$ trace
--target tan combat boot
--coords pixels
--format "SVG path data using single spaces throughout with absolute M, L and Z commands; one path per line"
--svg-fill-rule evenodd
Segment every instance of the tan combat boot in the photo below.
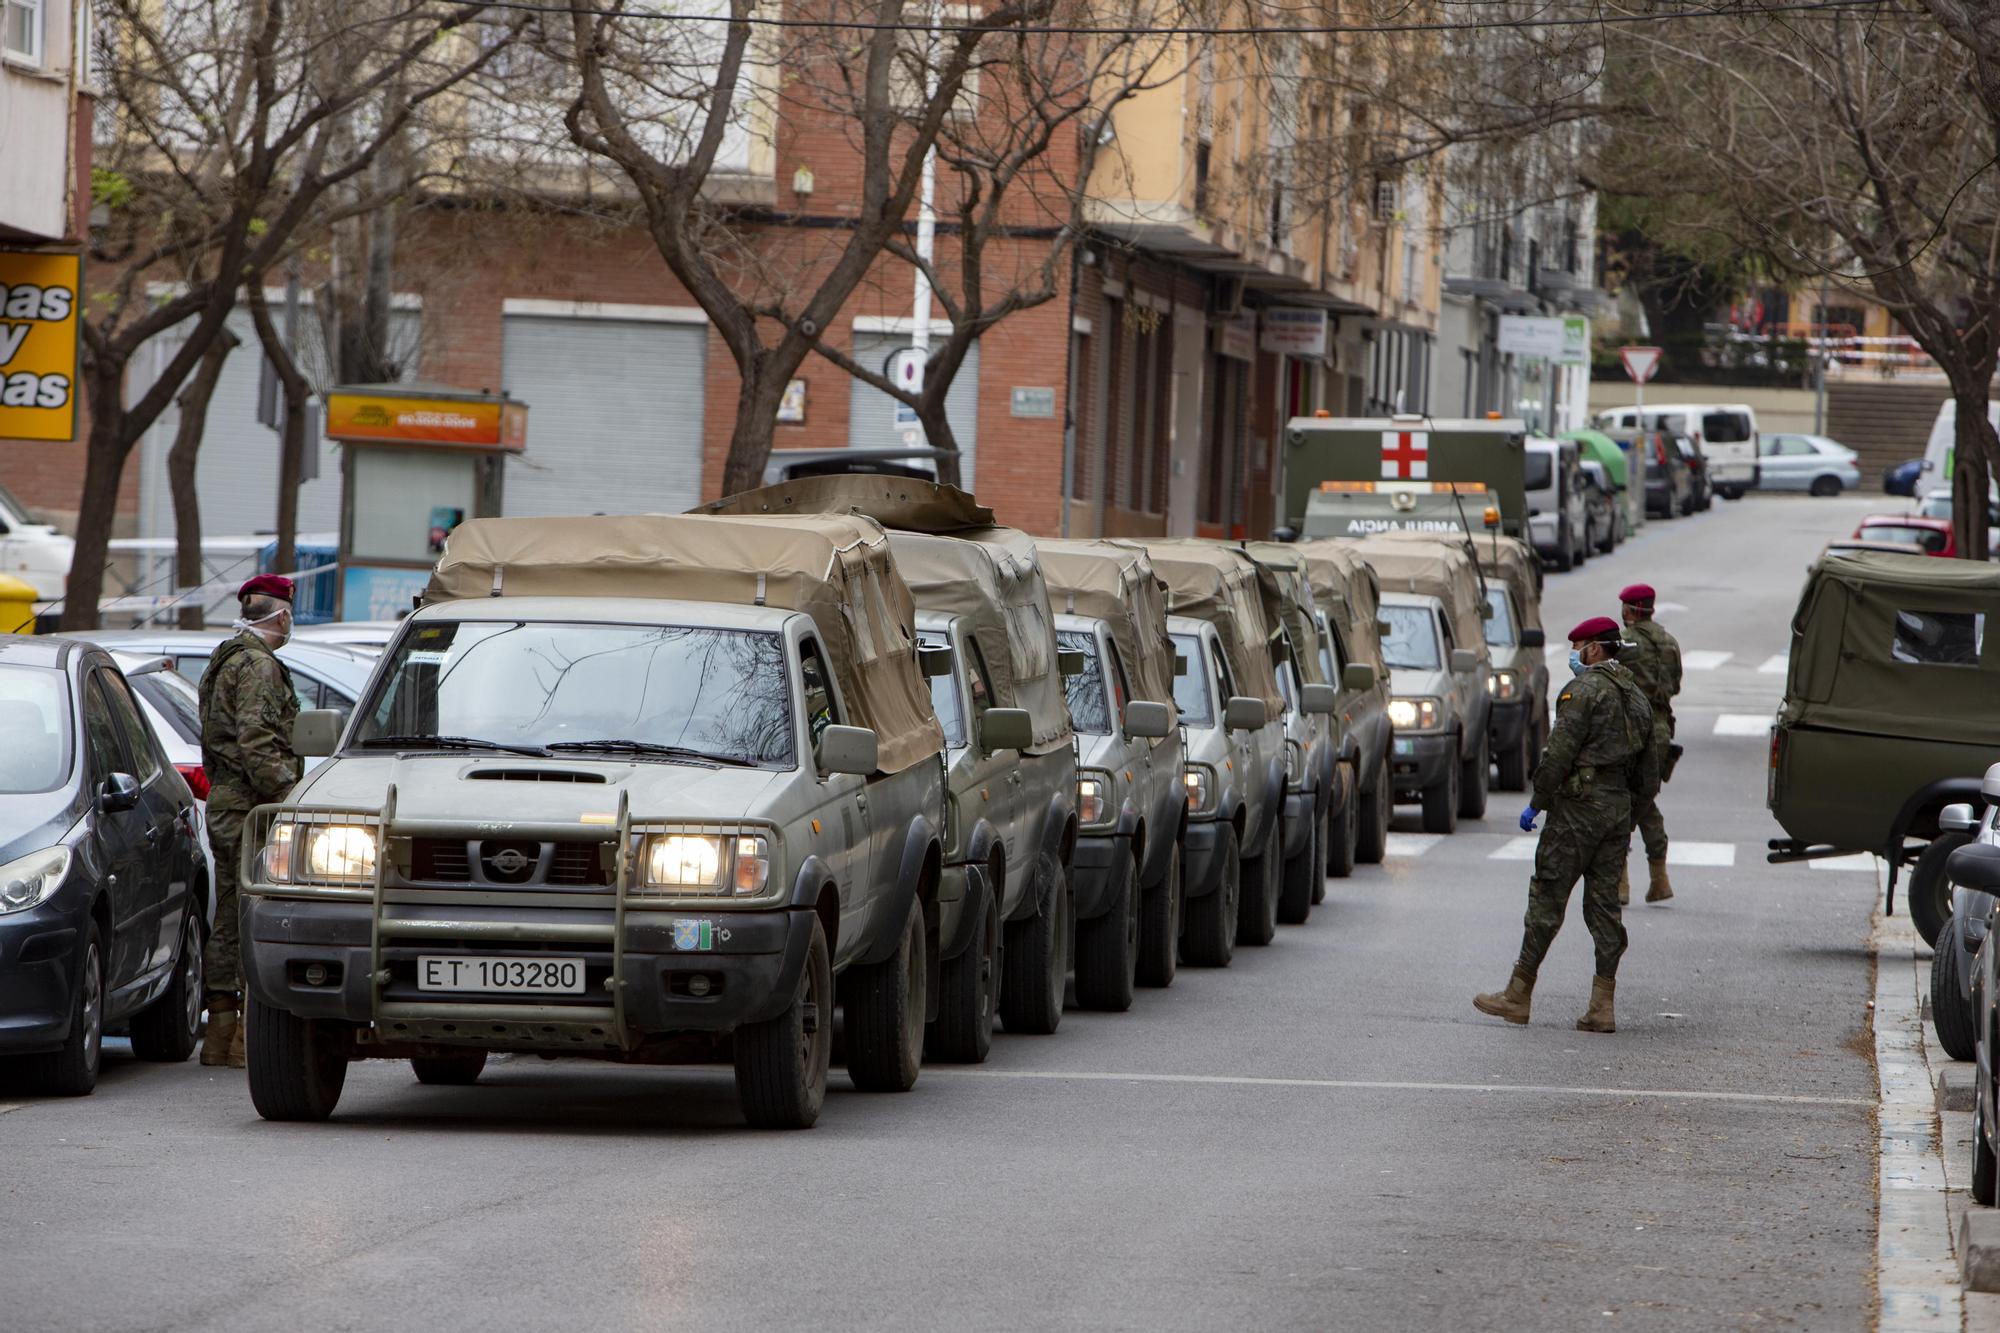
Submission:
M 229 1067 L 240 1069 L 247 1067 L 246 1047 L 247 1018 L 238 1021 L 231 1036 L 228 1052 L 227 1063 Z
M 230 1059 L 232 1047 L 240 1048 L 240 1017 L 235 1009 L 224 1009 L 211 1004 L 198 1062 L 204 1066 L 220 1067 L 231 1063 Z
M 1628 905 L 1630 901 L 1630 890 L 1629 867 L 1621 866 L 1621 872 L 1618 887 L 1618 900 L 1621 905 Z
M 1502 1018 L 1511 1023 L 1522 1025 L 1529 1023 L 1531 995 L 1537 977 L 1516 965 L 1504 991 L 1496 993 L 1481 993 L 1474 997 L 1475 1008 L 1484 1013 Z
M 1667 863 L 1663 860 L 1648 860 L 1650 882 L 1645 901 L 1651 903 L 1662 902 L 1673 898 L 1673 892 L 1668 875 Z
M 1615 979 L 1597 976 L 1593 980 L 1591 998 L 1585 1014 L 1577 1020 L 1576 1028 L 1581 1031 L 1604 1033 L 1616 1032 L 1614 1012 Z

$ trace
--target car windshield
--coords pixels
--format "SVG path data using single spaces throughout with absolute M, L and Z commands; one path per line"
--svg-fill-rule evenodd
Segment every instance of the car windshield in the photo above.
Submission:
M 1538 490 L 1547 488 L 1551 485 L 1553 476 L 1553 454 L 1531 450 L 1526 453 L 1524 486 L 1529 490 Z
M 1213 715 L 1202 649 L 1196 635 L 1174 634 L 1172 638 L 1175 650 L 1185 665 L 1178 670 L 1174 682 L 1175 707 L 1183 721 L 1194 726 L 1212 725 Z
M 947 747 L 956 748 L 966 745 L 964 717 L 956 671 L 930 677 L 929 682 L 933 707 L 941 726 Z M 941 649 L 950 647 L 948 639 L 943 633 L 919 633 L 919 645 L 924 648 Z
M 1382 640 L 1384 658 L 1390 669 L 1441 670 L 1441 657 L 1434 618 L 1427 607 L 1412 605 L 1384 604 L 1379 609 L 1380 618 L 1389 627 Z
M 71 724 L 65 677 L 61 671 L 46 667 L 0 665 L 0 795 L 47 791 L 58 787 L 69 773 Z
M 1751 435 L 1748 418 L 1739 412 L 1707 412 L 1702 419 L 1702 429 L 1705 440 L 1710 443 L 1738 443 L 1750 441 Z
M 468 620 L 426 622 L 404 636 L 363 710 L 356 743 L 411 737 L 529 747 L 622 741 L 689 751 L 730 762 L 789 767 L 794 753 L 790 671 L 779 634 L 678 626 Z
M 1933 528 L 1890 524 L 1865 524 L 1856 532 L 1856 540 L 1883 542 L 1908 546 L 1928 552 L 1939 552 L 1945 548 L 1947 534 Z
M 1077 631 L 1058 631 L 1058 649 L 1080 653 L 1084 663 L 1082 670 L 1064 679 L 1069 710 L 1074 728 L 1081 733 L 1106 736 L 1112 732 L 1111 707 L 1095 635 Z
M 1484 622 L 1484 637 L 1488 647 L 1512 647 L 1517 642 L 1509 599 L 1505 588 L 1496 584 L 1489 584 L 1486 591 L 1486 599 L 1492 613 Z

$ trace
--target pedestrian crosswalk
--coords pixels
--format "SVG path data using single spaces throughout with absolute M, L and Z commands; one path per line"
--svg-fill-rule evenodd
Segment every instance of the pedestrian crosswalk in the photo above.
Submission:
M 1441 848 L 1468 848 L 1485 860 L 1505 862 L 1533 862 L 1540 835 L 1500 835 L 1481 833 L 1446 835 L 1392 832 L 1388 836 L 1385 855 L 1392 860 L 1416 859 Z M 1667 857 L 1668 865 L 1696 868 L 1734 868 L 1739 862 L 1739 849 L 1736 843 L 1671 839 Z M 1816 870 L 1874 873 L 1877 859 L 1868 854 L 1812 860 L 1808 864 Z M 1762 862 L 1762 846 L 1753 848 L 1743 859 L 1750 864 Z M 1639 851 L 1635 838 L 1634 851 Z
M 1710 650 L 1689 650 L 1682 653 L 1682 663 L 1684 671 L 1705 671 L 1718 669 L 1733 658 L 1734 654 L 1726 651 Z
M 1787 653 L 1772 656 L 1766 659 L 1757 669 L 1760 674 L 1777 675 L 1787 674 L 1789 657 Z
M 1712 734 L 1718 737 L 1767 737 L 1772 725 L 1772 717 L 1768 714 L 1740 714 L 1725 713 L 1717 715 Z

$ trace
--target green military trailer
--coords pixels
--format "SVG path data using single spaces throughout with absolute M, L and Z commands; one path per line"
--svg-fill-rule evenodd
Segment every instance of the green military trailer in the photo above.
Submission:
M 1461 420 L 1410 414 L 1379 418 L 1294 418 L 1286 429 L 1285 500 L 1279 537 L 1362 537 L 1393 530 L 1443 531 L 1495 529 L 1509 536 L 1526 537 L 1524 424 L 1516 419 Z

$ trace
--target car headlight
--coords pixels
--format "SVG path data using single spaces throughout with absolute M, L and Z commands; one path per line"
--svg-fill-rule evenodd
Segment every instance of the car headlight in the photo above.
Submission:
M 72 860 L 72 851 L 64 845 L 36 851 L 0 866 L 0 914 L 19 912 L 39 905 L 55 892 L 66 876 Z
M 1192 814 L 1208 813 L 1214 809 L 1217 796 L 1213 770 L 1208 765 L 1190 764 L 1183 770 L 1188 812 Z
M 1431 730 L 1437 727 L 1440 715 L 1440 704 L 1435 698 L 1392 698 L 1388 708 L 1388 718 L 1395 729 L 1422 731 Z
M 643 859 L 643 887 L 712 891 L 728 896 L 753 897 L 762 893 L 769 882 L 770 860 L 766 839 L 751 835 L 662 834 L 648 837 Z
M 263 877 L 272 883 L 285 884 L 292 881 L 292 854 L 296 830 L 296 825 L 289 823 L 276 823 L 270 828 L 262 854 Z
M 1303 748 L 1298 741 L 1287 738 L 1285 744 L 1286 781 L 1288 785 L 1295 786 L 1299 783 L 1303 766 Z
M 1078 803 L 1078 817 L 1081 825 L 1087 827 L 1096 826 L 1109 822 L 1111 782 L 1108 773 L 1091 772 L 1079 774 L 1077 781 Z
M 1488 684 L 1489 693 L 1496 701 L 1506 701 L 1515 698 L 1520 691 L 1520 682 L 1518 673 L 1510 669 L 1495 670 L 1489 675 Z
M 358 825 L 306 825 L 303 834 L 303 877 L 308 879 L 350 882 L 371 882 L 376 874 L 377 842 L 373 829 Z

